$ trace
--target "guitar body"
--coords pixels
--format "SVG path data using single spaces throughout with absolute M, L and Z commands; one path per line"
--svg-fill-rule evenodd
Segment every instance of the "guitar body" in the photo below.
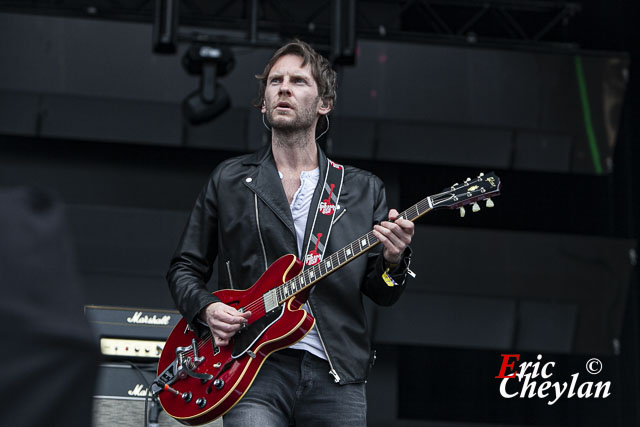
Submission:
M 164 411 L 185 425 L 200 425 L 216 419 L 232 408 L 248 390 L 266 358 L 275 351 L 290 346 L 303 338 L 316 323 L 312 316 L 299 307 L 306 301 L 307 292 L 293 296 L 277 308 L 266 312 L 262 297 L 265 293 L 297 275 L 302 270 L 302 263 L 293 255 L 285 255 L 273 263 L 254 285 L 246 290 L 221 290 L 213 293 L 223 302 L 237 309 L 245 308 L 252 313 L 246 328 L 236 334 L 226 347 L 215 347 L 210 335 L 200 340 L 182 318 L 174 328 L 168 338 L 158 364 L 158 377 L 172 389 L 160 392 L 158 396 Z M 180 359 L 195 376 L 178 368 Z M 197 344 L 197 356 L 193 354 L 193 343 Z M 193 363 L 194 358 L 205 358 L 199 363 Z M 203 374 L 206 378 L 198 377 Z

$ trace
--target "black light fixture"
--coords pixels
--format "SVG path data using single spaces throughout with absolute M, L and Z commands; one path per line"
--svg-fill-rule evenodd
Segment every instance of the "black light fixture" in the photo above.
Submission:
M 231 105 L 229 96 L 226 90 L 217 82 L 217 78 L 227 74 L 235 67 L 235 58 L 231 50 L 225 46 L 198 43 L 191 45 L 182 58 L 182 65 L 189 74 L 200 75 L 200 88 L 187 96 L 182 103 L 182 111 L 185 118 L 192 124 L 200 124 L 214 119 L 228 109 Z

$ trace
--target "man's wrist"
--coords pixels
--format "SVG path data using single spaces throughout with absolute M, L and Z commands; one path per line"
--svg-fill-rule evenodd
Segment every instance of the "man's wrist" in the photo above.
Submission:
M 397 275 L 406 272 L 409 266 L 412 253 L 410 246 L 407 246 L 400 256 L 397 262 L 392 262 L 388 260 L 383 256 L 383 265 L 386 270 L 387 268 L 390 274 Z

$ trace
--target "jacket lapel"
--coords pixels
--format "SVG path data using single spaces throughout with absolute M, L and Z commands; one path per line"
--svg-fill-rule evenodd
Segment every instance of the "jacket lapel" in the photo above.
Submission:
M 271 153 L 270 145 L 253 154 L 243 161 L 243 165 L 253 165 L 257 166 L 248 176 L 244 183 L 250 189 L 264 202 L 287 227 L 295 238 L 295 229 L 293 219 L 291 213 L 283 187 Z

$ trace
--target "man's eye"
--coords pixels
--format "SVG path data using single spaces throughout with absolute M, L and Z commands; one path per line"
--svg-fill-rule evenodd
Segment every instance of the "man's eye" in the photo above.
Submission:
M 278 83 L 280 82 L 280 78 L 272 78 L 271 81 L 271 83 Z

